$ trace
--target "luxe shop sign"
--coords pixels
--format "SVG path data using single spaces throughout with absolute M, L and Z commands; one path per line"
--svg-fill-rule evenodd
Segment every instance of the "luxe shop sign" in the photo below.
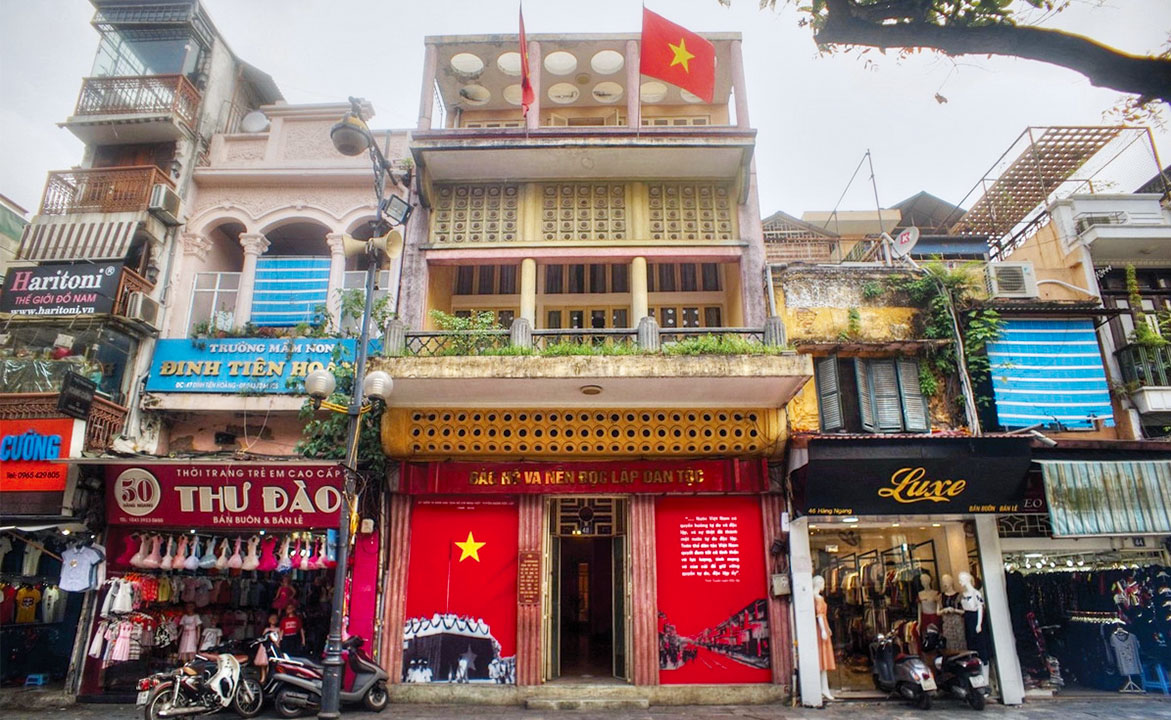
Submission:
M 1028 512 L 1026 477 L 1031 458 L 1027 438 L 949 438 L 901 439 L 870 439 L 854 442 L 843 440 L 811 440 L 808 447 L 809 463 L 793 473 L 794 502 L 801 514 L 839 516 L 861 515 L 1010 513 Z
M 172 526 L 195 528 L 309 528 L 334 526 L 342 500 L 342 474 L 339 466 L 331 464 L 175 463 L 171 464 L 117 465 L 107 466 L 106 477 L 108 521 L 112 524 L 165 527 Z

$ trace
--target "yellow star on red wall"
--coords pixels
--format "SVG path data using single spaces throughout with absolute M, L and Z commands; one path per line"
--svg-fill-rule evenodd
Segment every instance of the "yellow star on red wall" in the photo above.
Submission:
M 457 541 L 454 543 L 461 551 L 460 562 L 469 557 L 479 562 L 480 560 L 478 553 L 479 549 L 485 545 L 485 542 L 476 542 L 473 536 L 473 532 L 469 531 L 466 541 L 461 542 Z

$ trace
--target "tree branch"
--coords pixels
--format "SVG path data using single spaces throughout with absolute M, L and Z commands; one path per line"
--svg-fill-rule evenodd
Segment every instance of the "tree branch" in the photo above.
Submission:
M 1094 85 L 1171 103 L 1171 60 L 1131 55 L 1100 44 L 1086 37 L 1042 28 L 1002 24 L 972 27 L 962 26 L 943 26 L 927 23 L 876 24 L 856 17 L 851 11 L 854 7 L 850 0 L 827 0 L 828 11 L 824 25 L 814 38 L 819 45 L 855 45 L 882 48 L 931 48 L 950 55 L 982 54 L 1011 56 L 1040 61 L 1068 68 L 1084 75 Z

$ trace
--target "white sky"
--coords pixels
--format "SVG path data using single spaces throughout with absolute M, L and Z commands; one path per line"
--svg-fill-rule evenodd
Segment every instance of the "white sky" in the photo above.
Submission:
M 757 160 L 762 214 L 833 209 L 866 149 L 872 149 L 880 201 L 887 207 L 923 189 L 957 204 L 1028 125 L 1096 125 L 1120 94 L 1094 88 L 1078 73 L 1044 64 L 1005 58 L 964 58 L 957 61 L 926 53 L 902 60 L 877 53 L 818 56 L 809 29 L 798 28 L 796 10 L 759 11 L 757 0 L 736 0 L 729 10 L 714 0 L 648 0 L 649 8 L 696 32 L 742 32 L 751 123 L 758 131 Z M 383 128 L 412 128 L 417 117 L 424 35 L 517 33 L 517 0 L 203 0 L 210 16 L 237 55 L 272 75 L 290 103 L 337 102 L 353 94 L 371 99 L 377 113 L 372 125 Z M 87 0 L 0 0 L 0 192 L 35 214 L 48 170 L 67 169 L 80 163 L 83 145 L 57 124 L 72 113 L 83 77 L 90 72 L 98 35 L 89 24 L 94 10 Z M 1166 0 L 1077 0 L 1078 4 L 1048 24 L 1088 35 L 1115 47 L 1144 55 L 1166 44 L 1171 28 L 1171 3 Z M 524 10 L 528 33 L 639 32 L 642 3 L 634 0 L 529 0 Z M 841 209 L 874 209 L 873 192 L 864 172 L 846 196 Z M 1156 132 L 1161 162 L 1171 163 L 1171 133 Z M 935 102 L 936 91 L 948 98 L 946 105 Z

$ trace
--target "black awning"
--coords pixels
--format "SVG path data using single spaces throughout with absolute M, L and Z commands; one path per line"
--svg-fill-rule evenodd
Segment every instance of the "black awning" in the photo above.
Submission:
M 1027 437 L 971 438 L 934 438 L 929 436 L 889 438 L 875 437 L 844 440 L 813 438 L 808 442 L 808 463 L 791 474 L 795 510 L 801 515 L 841 516 L 866 515 L 1021 513 L 1026 495 L 1026 477 L 1032 457 Z

